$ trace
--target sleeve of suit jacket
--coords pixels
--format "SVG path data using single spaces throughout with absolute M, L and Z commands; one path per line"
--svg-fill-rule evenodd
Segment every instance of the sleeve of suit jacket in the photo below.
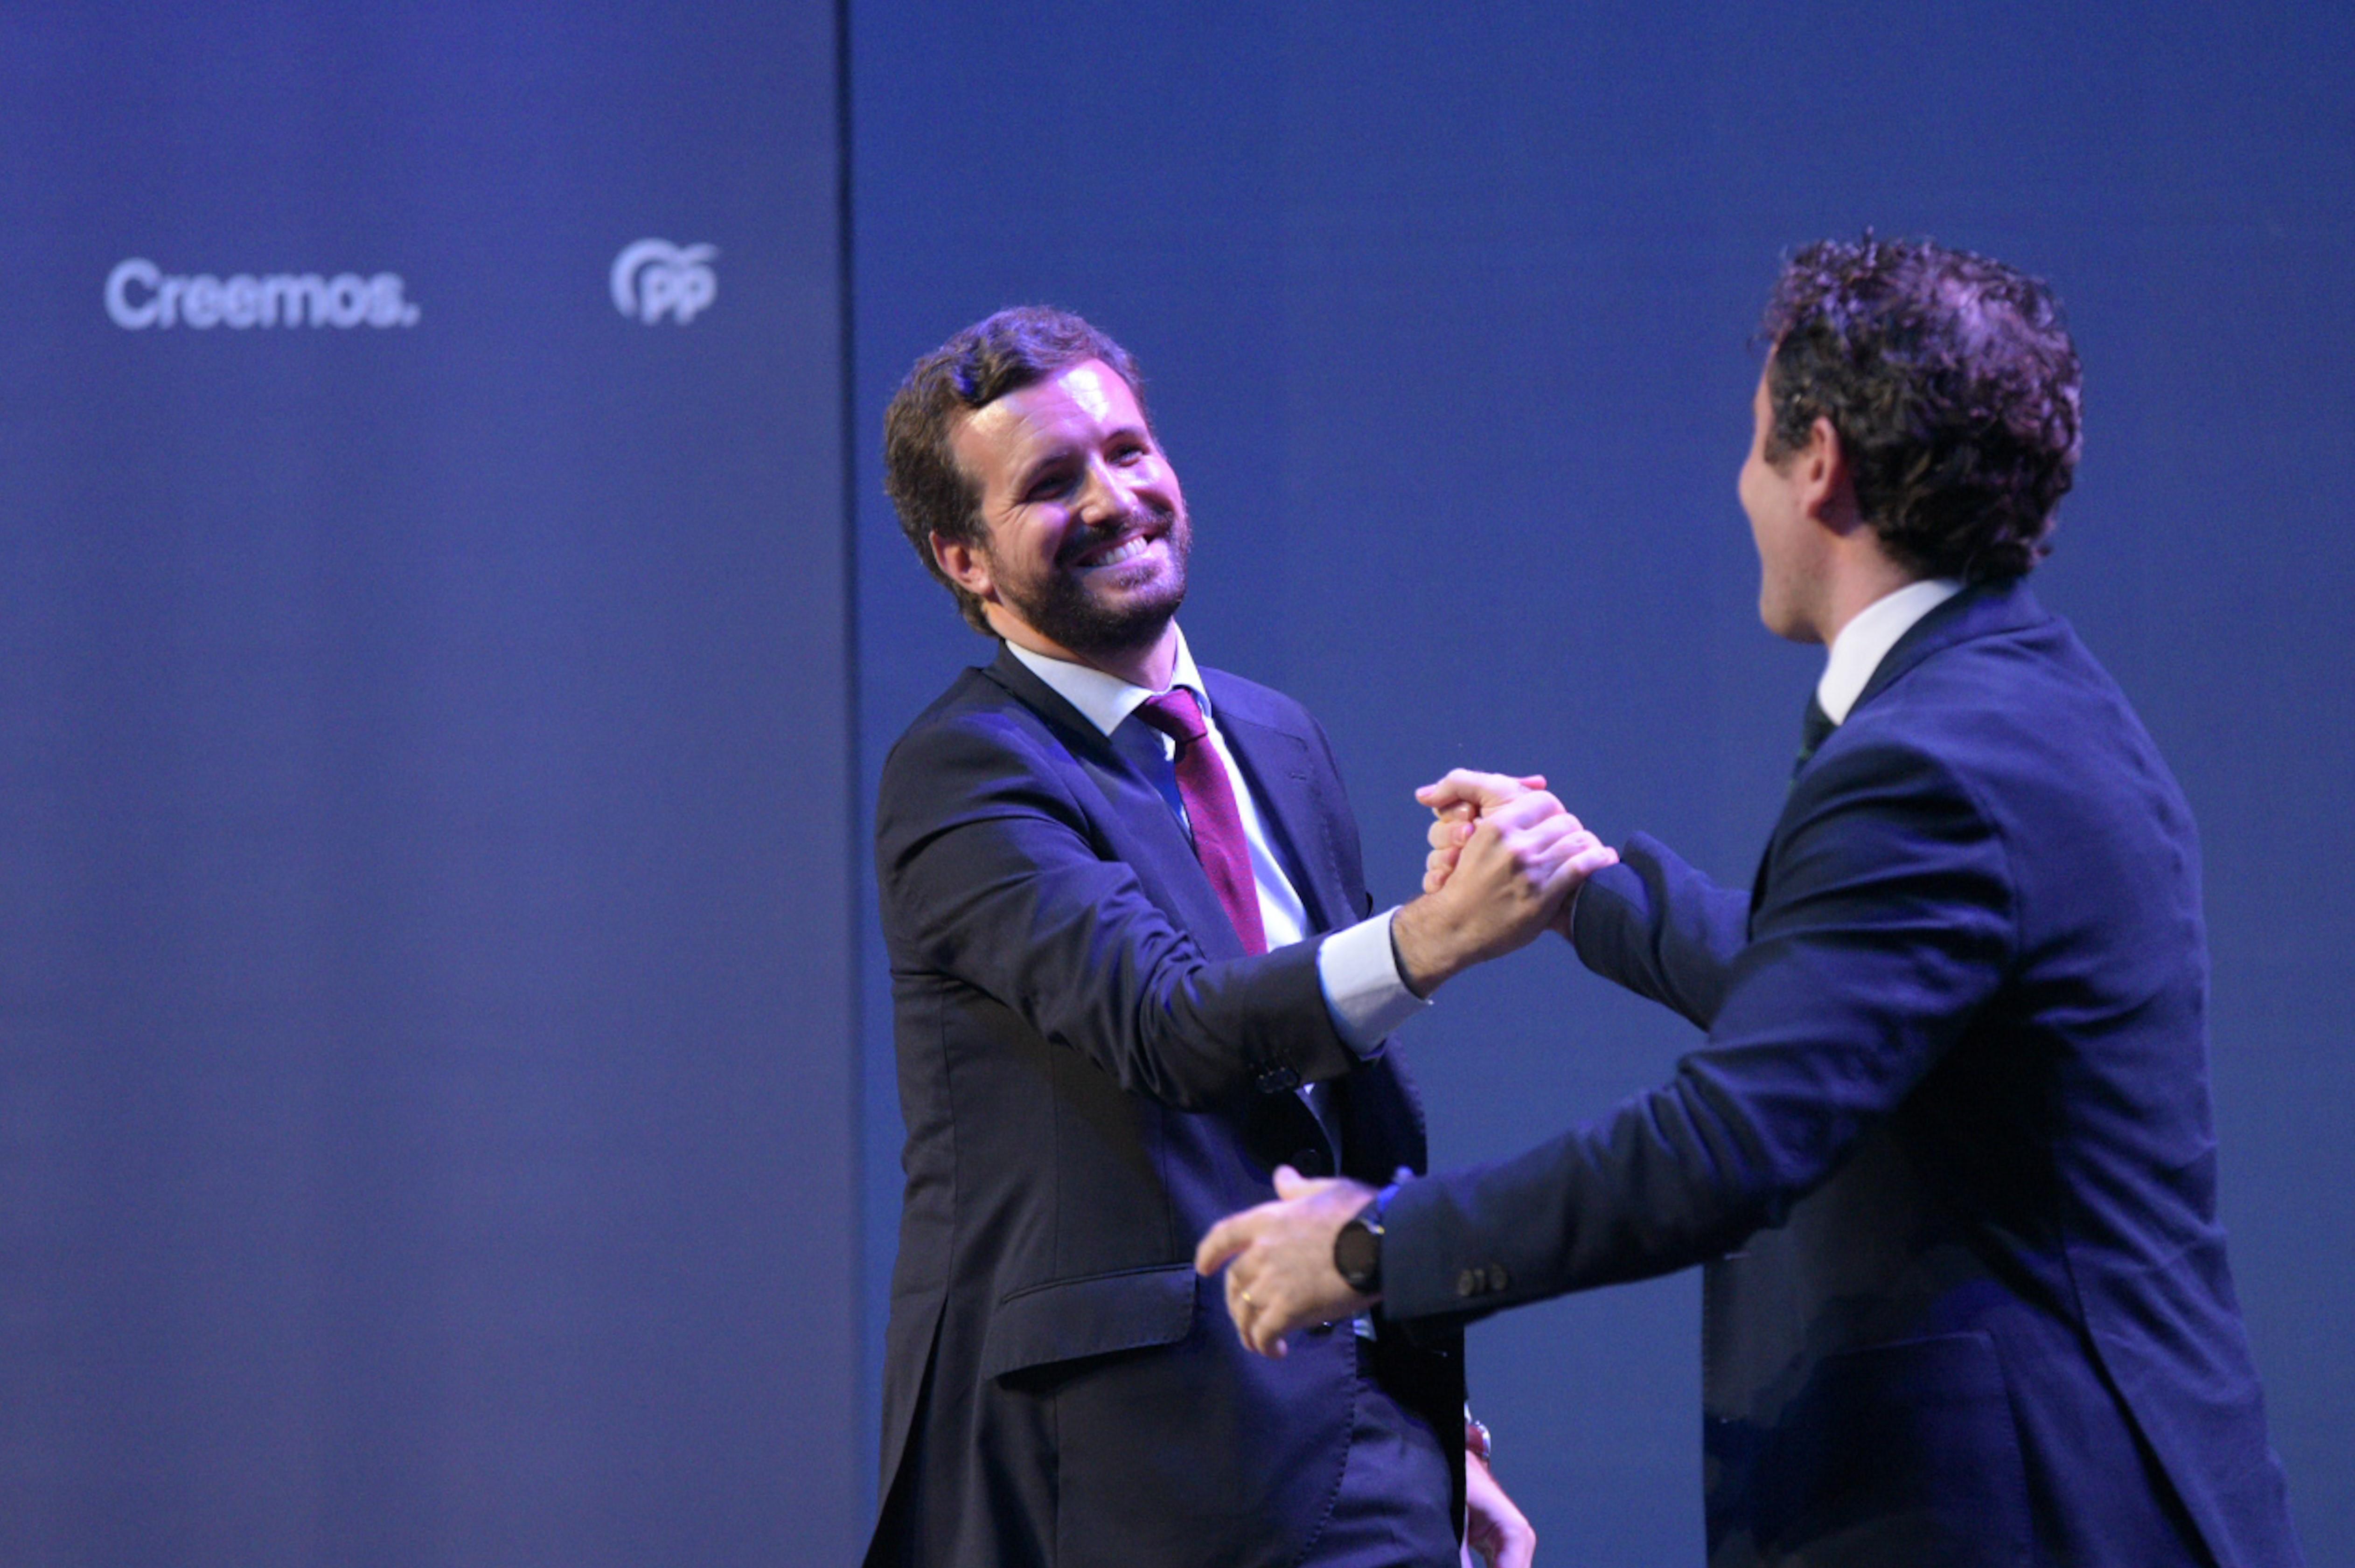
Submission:
M 882 900 L 899 945 L 926 969 L 954 977 L 1017 1012 L 1039 1035 L 1087 1054 L 1125 1087 L 1186 1109 L 1347 1074 L 1357 1061 L 1337 1033 L 1319 983 L 1315 940 L 1249 959 L 1212 961 L 1149 895 L 1129 866 L 1114 857 L 1080 797 L 1086 787 L 1070 759 L 1028 725 L 1004 715 L 970 713 L 911 731 L 886 763 L 879 801 L 878 849 Z
M 1706 1030 L 1720 1011 L 1734 960 L 1747 941 L 1748 903 L 1742 894 L 1718 886 L 1648 835 L 1637 833 L 1623 848 L 1621 863 L 1596 874 L 1578 895 L 1575 930 L 1580 955 L 1592 969 L 1651 1000 L 1660 1001 Z
M 1393 1200 L 1384 1247 L 1384 1313 L 1401 1319 L 1469 1317 L 1571 1290 L 1670 1272 L 1724 1254 L 1829 1175 L 1873 1121 L 1893 1110 L 1996 991 L 2013 956 L 2012 886 L 2001 839 L 1968 788 L 1934 758 L 1896 744 L 1851 747 L 1803 775 L 1771 849 L 1745 943 L 1733 917 L 1742 904 L 1646 839 L 1630 841 L 1624 871 L 1589 885 L 1575 913 L 1578 950 L 1601 973 L 1678 1010 L 1710 1032 L 1666 1085 L 1512 1160 L 1411 1183 Z

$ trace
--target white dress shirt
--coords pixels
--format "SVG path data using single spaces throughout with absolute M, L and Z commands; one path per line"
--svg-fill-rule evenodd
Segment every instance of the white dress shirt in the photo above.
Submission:
M 1399 973 L 1390 936 L 1395 907 L 1326 937 L 1318 948 L 1318 971 L 1328 1010 L 1343 1042 L 1360 1055 L 1369 1053 L 1401 1022 L 1431 1005 L 1410 991 Z M 1264 932 L 1271 949 L 1299 941 L 1306 935 L 1305 908 L 1270 846 L 1257 803 L 1217 724 L 1215 709 L 1180 630 L 1170 684 L 1189 690 L 1200 707 L 1209 741 L 1228 775 L 1250 851 Z M 1107 736 L 1156 693 L 1093 668 L 1050 657 L 1008 641 L 1009 652 Z M 1166 757 L 1175 757 L 1176 740 L 1156 731 Z
M 1843 723 L 1887 653 L 1917 621 L 1964 588 L 1962 583 L 1952 578 L 1920 579 L 1880 599 L 1859 613 L 1837 634 L 1828 653 L 1827 667 L 1817 686 L 1817 701 L 1835 726 Z

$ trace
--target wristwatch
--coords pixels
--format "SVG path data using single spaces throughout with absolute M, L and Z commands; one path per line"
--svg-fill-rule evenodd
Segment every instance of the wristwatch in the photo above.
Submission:
M 1355 1293 L 1371 1298 L 1380 1292 L 1381 1242 L 1387 1206 L 1399 1189 L 1395 1181 L 1379 1192 L 1340 1228 L 1335 1238 L 1332 1255 L 1336 1270 Z

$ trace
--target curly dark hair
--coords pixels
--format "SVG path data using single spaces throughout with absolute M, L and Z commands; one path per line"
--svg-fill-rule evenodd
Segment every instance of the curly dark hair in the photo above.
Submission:
M 1859 241 L 1818 241 L 1790 257 L 1777 283 L 1759 335 L 1772 345 L 1766 381 L 1772 419 L 1764 455 L 1777 463 L 1805 444 L 1817 417 L 1830 420 L 1849 465 L 1859 509 L 1892 558 L 1914 573 L 1975 582 L 2019 577 L 2046 556 L 2058 503 L 2070 488 L 2081 448 L 2081 366 L 2057 302 L 2046 284 L 1992 259 L 1922 241 L 1876 239 L 1869 230 Z
M 958 462 L 951 440 L 963 418 L 999 398 L 1086 360 L 1100 360 L 1122 376 L 1151 425 L 1138 367 L 1129 352 L 1077 314 L 1045 305 L 1005 308 L 958 333 L 911 368 L 885 415 L 885 487 L 908 540 L 932 575 L 950 589 L 969 626 L 993 637 L 980 600 L 954 582 L 941 568 L 931 546 L 932 535 L 973 545 L 986 542 L 977 486 Z

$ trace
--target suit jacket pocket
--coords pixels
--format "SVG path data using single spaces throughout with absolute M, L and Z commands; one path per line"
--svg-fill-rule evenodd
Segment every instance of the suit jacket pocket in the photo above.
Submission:
M 1747 1497 L 1750 1530 L 1758 1561 L 1823 1565 L 1902 1562 L 1922 1568 L 1960 1568 L 2026 1563 L 2030 1542 L 2025 1471 L 2001 1363 L 1987 1334 L 1969 1332 L 1926 1337 L 1829 1356 L 1760 1442 Z
M 999 1302 L 985 1337 L 981 1375 L 993 1378 L 1030 1367 L 1182 1340 L 1191 1330 L 1195 1310 L 1197 1277 L 1190 1263 L 1058 1280 L 1018 1291 Z

